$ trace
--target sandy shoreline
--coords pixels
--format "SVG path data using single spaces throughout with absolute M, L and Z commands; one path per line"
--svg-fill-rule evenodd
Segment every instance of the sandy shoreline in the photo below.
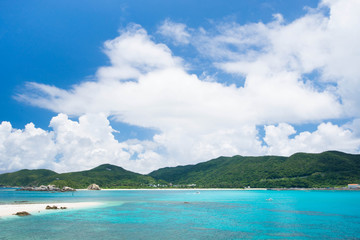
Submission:
M 101 189 L 101 191 L 272 191 L 270 190 L 277 191 L 360 191 L 360 189 L 349 189 L 345 187 L 341 187 L 343 188 L 148 188 L 140 189 L 142 188 L 136 189 Z M 82 189 L 75 189 L 78 191 L 92 191 L 94 190 Z
M 158 191 L 217 191 L 230 190 L 232 191 L 237 190 L 242 191 L 261 190 L 268 190 L 265 188 L 252 188 L 248 189 L 236 188 L 146 188 L 144 189 L 101 189 L 101 191 L 155 191 L 153 190 Z M 78 191 L 92 191 L 94 190 L 82 189 L 75 189 Z
M 8 204 L 0 205 L 0 217 L 7 217 L 12 216 L 16 213 L 18 212 L 25 211 L 31 214 L 39 214 L 52 212 L 57 211 L 66 211 L 75 209 L 88 208 L 95 207 L 101 205 L 101 203 L 97 202 L 86 202 L 66 203 L 62 203 L 56 202 L 58 203 L 36 203 L 14 204 Z M 57 206 L 58 208 L 62 207 L 66 207 L 68 209 L 51 210 L 47 210 L 45 209 L 47 205 L 52 206 Z

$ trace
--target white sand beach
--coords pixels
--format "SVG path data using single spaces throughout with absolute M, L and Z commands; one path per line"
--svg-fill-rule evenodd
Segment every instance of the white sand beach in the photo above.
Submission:
M 138 189 L 102 189 L 99 191 L 156 191 L 154 190 L 159 191 L 222 191 L 226 190 L 231 191 L 239 191 L 264 190 L 269 190 L 266 188 L 140 188 Z M 91 191 L 93 190 L 83 189 L 76 189 L 76 191 Z
M 98 206 L 102 204 L 103 203 L 97 202 L 77 202 L 75 203 L 38 203 L 14 204 L 10 204 L 0 205 L 0 217 L 8 217 L 14 215 L 15 213 L 25 211 L 31 214 L 36 214 L 47 213 L 55 211 L 67 211 L 73 209 L 89 208 Z M 65 209 L 49 210 L 46 210 L 46 206 L 57 206 L 58 208 L 65 207 L 67 208 Z

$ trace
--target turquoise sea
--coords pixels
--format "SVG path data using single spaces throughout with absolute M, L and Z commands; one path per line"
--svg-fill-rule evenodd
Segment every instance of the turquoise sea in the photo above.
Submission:
M 0 239 L 64 239 L 68 240 L 85 239 L 360 239 L 360 191 L 247 191 L 225 190 L 193 190 L 169 191 L 157 190 L 97 191 L 78 191 L 73 194 L 68 193 L 24 192 L 11 189 L 0 189 L 0 204 L 17 203 L 23 201 L 38 203 L 45 202 L 69 202 L 100 201 L 105 204 L 95 208 L 74 210 L 54 211 L 50 213 L 23 217 L 0 218 Z

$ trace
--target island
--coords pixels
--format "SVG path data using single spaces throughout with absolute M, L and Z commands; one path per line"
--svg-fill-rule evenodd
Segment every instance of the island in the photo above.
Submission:
M 22 190 L 67 191 L 72 191 L 76 189 L 86 189 L 94 183 L 99 185 L 93 189 L 148 189 L 167 188 L 171 189 L 188 188 L 226 188 L 249 189 L 259 188 L 266 189 L 327 189 L 358 190 L 360 181 L 360 155 L 333 151 L 329 151 L 318 154 L 310 153 L 296 153 L 289 157 L 277 156 L 247 156 L 221 157 L 193 165 L 161 168 L 148 174 L 140 174 L 126 170 L 121 167 L 109 164 L 103 164 L 90 170 L 60 174 L 50 170 L 42 169 L 28 170 L 26 169 L 11 173 L 0 174 L 0 186 L 23 186 Z

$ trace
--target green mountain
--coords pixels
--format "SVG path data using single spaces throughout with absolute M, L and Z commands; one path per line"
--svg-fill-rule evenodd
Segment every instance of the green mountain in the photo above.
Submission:
M 85 188 L 91 184 L 94 183 L 98 184 L 101 188 L 132 188 L 147 187 L 148 185 L 156 182 L 152 177 L 128 171 L 120 167 L 108 164 L 103 164 L 93 169 L 86 171 L 58 174 L 55 179 L 53 177 L 51 183 L 57 186 L 68 186 L 76 188 Z
M 45 178 L 50 178 L 53 176 L 57 175 L 57 173 L 53 171 L 44 169 L 32 170 L 25 169 L 13 173 L 9 173 L 1 174 L 0 177 L 0 185 L 7 186 L 38 186 L 42 184 L 42 179 Z
M 0 185 L 7 186 L 35 186 L 53 184 L 59 187 L 67 186 L 75 188 L 87 188 L 90 184 L 94 183 L 98 184 L 102 188 L 135 188 L 146 187 L 150 184 L 158 182 L 151 177 L 128 171 L 120 167 L 108 164 L 103 164 L 93 169 L 85 171 L 65 173 L 60 174 L 47 170 L 21 170 L 13 173 L 1 174 L 0 177 Z
M 360 155 L 354 155 L 333 151 L 317 154 L 298 153 L 288 157 L 271 156 L 253 157 L 233 156 L 235 157 L 220 157 L 216 159 L 194 165 L 163 168 L 148 174 L 156 179 L 161 179 L 175 185 L 183 185 L 194 184 L 198 187 L 244 187 L 248 186 L 255 187 L 273 188 L 278 187 L 322 187 L 343 186 L 353 182 L 360 182 Z
M 279 187 L 304 187 L 308 188 L 315 187 L 323 187 L 344 186 L 350 183 L 360 183 L 360 156 L 333 151 L 316 154 L 298 153 L 288 157 L 271 156 L 251 157 L 236 156 L 232 157 L 222 157 L 194 165 L 163 168 L 152 172 L 148 176 L 128 171 L 120 167 L 108 164 L 103 164 L 91 170 L 58 174 L 52 171 L 43 169 L 37 170 L 22 170 L 12 173 L 0 174 L 0 186 L 35 186 L 53 184 L 59 187 L 67 186 L 75 188 L 85 188 L 92 183 L 96 183 L 102 188 L 145 188 L 155 184 L 167 185 L 167 183 L 184 186 L 194 184 L 198 187 L 219 187 L 240 188 L 249 186 L 254 187 L 274 188 Z

